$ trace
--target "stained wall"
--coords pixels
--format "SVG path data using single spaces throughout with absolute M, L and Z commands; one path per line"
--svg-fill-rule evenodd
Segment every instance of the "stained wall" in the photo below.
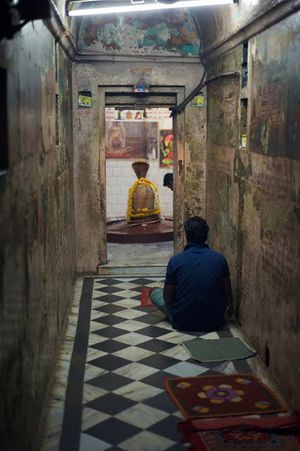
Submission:
M 299 375 L 300 343 L 300 320 L 299 297 L 297 285 L 300 277 L 300 223 L 299 219 L 300 155 L 300 112 L 299 108 L 300 14 L 295 13 L 252 38 L 249 42 L 248 67 L 249 71 L 248 86 L 241 89 L 241 78 L 233 76 L 213 82 L 208 86 L 208 128 L 206 212 L 211 228 L 211 244 L 225 253 L 229 261 L 233 282 L 235 307 L 243 330 L 253 343 L 262 359 L 269 367 L 291 407 L 299 411 L 300 405 Z M 209 78 L 219 73 L 242 71 L 242 49 L 240 45 L 211 62 L 209 69 Z M 248 98 L 248 120 L 243 116 L 241 98 Z M 247 136 L 247 142 L 242 140 L 242 130 Z
M 240 0 L 229 5 L 223 5 L 220 7 L 206 7 L 193 10 L 193 15 L 199 23 L 202 31 L 201 37 L 205 51 L 216 48 L 227 40 L 234 36 L 242 30 L 244 30 L 252 24 L 263 24 L 271 10 L 278 11 L 288 3 L 293 4 L 292 0 Z
M 54 39 L 40 20 L 27 25 L 10 41 L 2 40 L 0 44 L 0 66 L 7 71 L 8 148 L 1 148 L 1 152 L 8 152 L 9 164 L 6 172 L 0 174 L 0 338 L 0 391 L 1 405 L 0 409 L 1 449 L 12 451 L 19 450 L 34 451 L 38 435 L 42 409 L 50 384 L 58 345 L 64 328 L 68 307 L 72 298 L 73 282 L 75 268 L 74 211 L 72 166 L 73 157 L 71 127 L 71 83 L 70 64 L 58 47 L 56 54 Z

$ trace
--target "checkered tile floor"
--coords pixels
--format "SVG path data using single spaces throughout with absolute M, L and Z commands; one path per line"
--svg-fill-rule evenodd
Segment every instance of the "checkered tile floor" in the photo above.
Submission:
M 141 307 L 140 302 L 140 294 L 142 287 L 162 286 L 162 278 L 128 277 L 98 277 L 93 280 L 89 332 L 84 375 L 81 429 L 79 450 L 84 451 L 119 450 L 140 451 L 184 450 L 175 424 L 183 418 L 164 389 L 164 378 L 175 376 L 194 376 L 208 374 L 243 372 L 252 372 L 246 361 L 206 364 L 200 364 L 190 359 L 180 343 L 198 337 L 207 338 L 230 337 L 231 333 L 227 330 L 205 334 L 180 333 L 172 328 L 155 307 Z

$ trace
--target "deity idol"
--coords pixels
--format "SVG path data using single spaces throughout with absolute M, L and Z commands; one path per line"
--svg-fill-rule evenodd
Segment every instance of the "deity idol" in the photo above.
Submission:
M 129 195 L 127 215 L 127 223 L 136 223 L 159 222 L 161 221 L 161 214 L 158 189 L 156 185 L 148 179 L 146 177 L 149 167 L 149 163 L 143 160 L 137 160 L 132 163 L 132 167 L 137 177 L 136 181 L 129 190 Z

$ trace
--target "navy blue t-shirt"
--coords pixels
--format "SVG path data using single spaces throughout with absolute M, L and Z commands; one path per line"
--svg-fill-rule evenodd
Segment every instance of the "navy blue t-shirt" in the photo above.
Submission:
M 226 304 L 222 288 L 222 279 L 229 278 L 229 271 L 227 262 L 225 258 L 222 254 L 211 249 L 206 244 L 200 245 L 188 244 L 184 251 L 172 257 L 168 263 L 165 283 L 168 285 L 175 285 L 176 289 L 176 299 L 173 303 L 166 305 L 170 315 L 170 320 L 174 328 L 188 331 L 207 331 L 214 330 L 220 327 L 224 324 L 224 312 Z

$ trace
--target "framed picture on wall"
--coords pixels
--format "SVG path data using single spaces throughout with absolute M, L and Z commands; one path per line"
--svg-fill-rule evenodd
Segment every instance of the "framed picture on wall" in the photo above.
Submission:
M 140 120 L 138 121 L 133 120 L 129 121 L 115 120 L 115 121 L 106 121 L 106 158 L 141 158 L 152 159 L 154 154 L 157 154 L 158 122 L 145 122 Z
M 173 131 L 170 129 L 163 129 L 161 130 L 160 131 L 160 167 L 172 167 L 173 165 L 174 156 L 173 149 Z

